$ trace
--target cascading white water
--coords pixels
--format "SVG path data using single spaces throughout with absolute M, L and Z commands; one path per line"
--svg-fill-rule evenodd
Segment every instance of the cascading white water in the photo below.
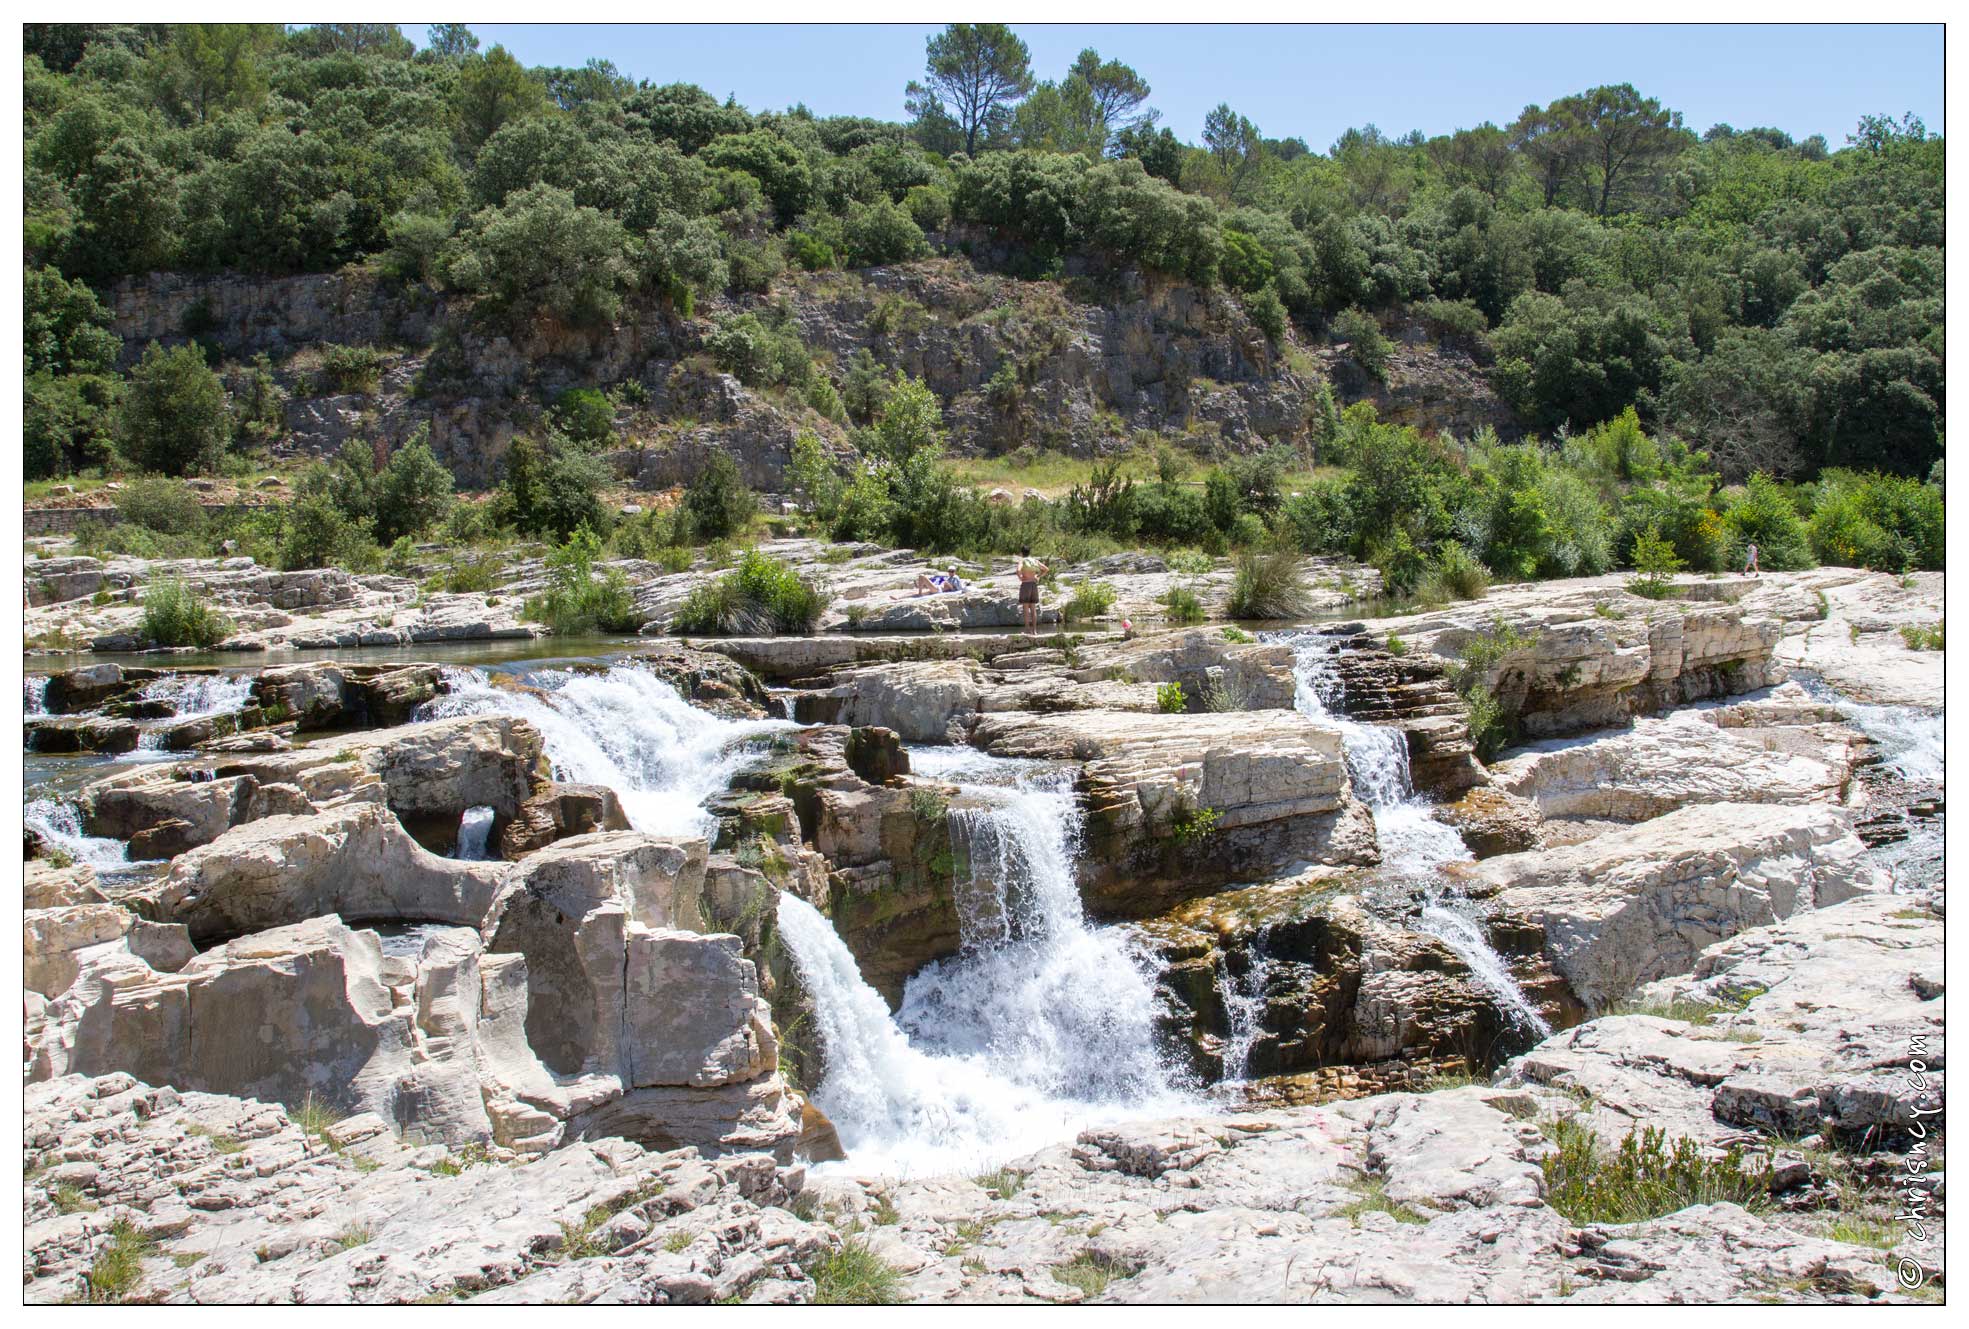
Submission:
M 1330 723 L 1340 730 L 1356 795 L 1374 815 L 1386 873 L 1421 875 L 1445 862 L 1466 861 L 1472 856 L 1454 829 L 1439 820 L 1426 802 L 1415 796 L 1410 779 L 1406 736 L 1397 727 L 1362 724 L 1339 712 L 1341 684 L 1335 666 L 1335 643 L 1317 633 L 1304 633 L 1290 640 L 1295 649 L 1296 708 L 1303 714 Z
M 45 717 L 49 715 L 46 704 L 46 695 L 49 683 L 49 675 L 25 676 L 23 680 L 23 690 L 24 718 Z
M 1243 1083 L 1250 1079 L 1250 1056 L 1259 1036 L 1264 1032 L 1263 1024 L 1271 965 L 1262 948 L 1262 936 L 1252 940 L 1247 968 L 1241 977 L 1232 975 L 1227 962 L 1220 952 L 1216 968 L 1216 988 L 1227 1017 L 1227 1035 L 1221 1056 L 1221 1079 L 1227 1083 Z
M 1331 709 L 1340 703 L 1340 682 L 1334 664 L 1335 644 L 1318 634 L 1306 633 L 1294 639 L 1297 708 L 1304 714 L 1335 724 L 1341 730 L 1355 791 L 1374 815 L 1385 875 L 1429 881 L 1435 868 L 1474 857 L 1453 828 L 1439 820 L 1426 802 L 1414 795 L 1409 775 L 1406 738 L 1396 727 L 1362 725 Z M 1441 895 L 1431 880 L 1431 901 L 1421 911 L 1418 927 L 1451 947 L 1515 1022 L 1545 1038 L 1552 1030 L 1517 983 L 1459 897 Z
M 138 749 L 145 752 L 164 752 L 165 729 L 171 724 L 213 716 L 233 714 L 244 708 L 251 698 L 253 679 L 251 675 L 201 674 L 169 675 L 152 681 L 139 692 L 140 700 L 170 703 L 173 708 L 173 718 L 165 724 L 146 728 L 139 736 Z
M 549 670 L 527 675 L 527 690 L 494 686 L 485 672 L 477 669 L 447 669 L 448 692 L 419 709 L 420 719 L 501 713 L 526 719 L 540 730 L 557 779 L 613 787 L 633 828 L 656 834 L 703 834 L 711 820 L 700 804 L 723 787 L 751 755 L 747 743 L 792 727 L 783 721 L 730 721 L 692 706 L 668 682 L 632 666 L 616 666 L 600 672 Z
M 1487 939 L 1480 924 L 1459 910 L 1454 903 L 1440 902 L 1424 906 L 1419 919 L 1420 930 L 1441 940 L 1462 958 L 1474 975 L 1497 999 L 1507 1015 L 1542 1039 L 1551 1035 L 1552 1028 L 1525 995 Z
M 1854 700 L 1815 677 L 1801 672 L 1794 675 L 1810 695 L 1834 706 L 1878 747 L 1883 767 L 1916 783 L 1944 782 L 1943 714 L 1913 707 L 1866 704 Z
M 23 813 L 26 826 L 36 831 L 50 844 L 68 854 L 70 858 L 103 873 L 127 870 L 138 864 L 126 858 L 126 845 L 115 838 L 90 836 L 84 832 L 79 811 L 70 803 L 40 797 L 24 804 Z
M 496 814 L 494 807 L 480 805 L 467 808 L 461 815 L 457 844 L 453 857 L 461 860 L 482 861 L 488 858 L 488 845 Z
M 1123 929 L 1089 926 L 1075 886 L 1078 821 L 1067 776 L 1025 763 L 995 761 L 973 753 L 912 749 L 912 769 L 960 784 L 962 806 L 950 812 L 953 841 L 967 868 L 959 897 L 963 950 L 911 977 L 896 1017 L 861 979 L 852 956 L 823 917 L 795 897 L 781 896 L 781 934 L 814 1004 L 828 1068 L 815 1099 L 834 1122 L 856 1171 L 917 1172 L 971 1171 L 1060 1140 L 1095 1122 L 1195 1109 L 1161 1061 L 1155 1042 L 1156 1005 L 1151 964 Z

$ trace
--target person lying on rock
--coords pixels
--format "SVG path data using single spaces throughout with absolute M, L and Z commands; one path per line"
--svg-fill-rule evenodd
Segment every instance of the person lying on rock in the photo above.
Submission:
M 896 598 L 911 598 L 934 594 L 959 593 L 965 589 L 964 584 L 954 571 L 949 573 L 934 571 L 917 575 L 915 590 Z

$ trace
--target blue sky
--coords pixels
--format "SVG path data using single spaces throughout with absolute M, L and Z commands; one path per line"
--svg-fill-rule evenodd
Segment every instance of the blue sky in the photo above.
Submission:
M 1302 26 L 1018 24 L 1039 77 L 1056 77 L 1088 44 L 1137 68 L 1154 88 L 1151 100 L 1180 138 L 1197 140 L 1205 111 L 1222 100 L 1252 119 L 1268 137 L 1300 136 L 1321 152 L 1346 128 L 1373 122 L 1392 136 L 1416 128 L 1433 135 L 1488 120 L 1507 124 L 1524 106 L 1599 84 L 1629 82 L 1673 108 L 1698 132 L 1721 120 L 1741 128 L 1771 124 L 1801 137 L 1820 132 L 1836 150 L 1862 113 L 1914 111 L 1936 133 L 1943 128 L 1943 46 L 1941 25 Z M 472 24 L 484 48 L 500 42 L 527 64 L 574 65 L 600 55 L 636 79 L 694 82 L 758 111 L 804 102 L 818 113 L 900 118 L 903 85 L 922 73 L 924 41 L 935 25 L 678 26 Z M 405 25 L 405 32 L 422 45 L 424 28 Z

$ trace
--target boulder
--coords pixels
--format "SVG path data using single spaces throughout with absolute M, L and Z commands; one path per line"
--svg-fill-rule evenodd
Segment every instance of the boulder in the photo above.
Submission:
M 52 714 L 65 714 L 95 709 L 140 682 L 155 677 L 157 670 L 127 670 L 118 664 L 96 664 L 63 671 L 48 677 L 43 703 Z
M 28 990 L 55 997 L 74 983 L 80 968 L 78 953 L 118 943 L 159 970 L 171 971 L 180 968 L 195 955 L 184 927 L 143 922 L 128 910 L 106 903 L 82 903 L 58 907 L 29 909 L 23 914 L 24 983 Z
M 503 858 L 514 861 L 557 841 L 598 831 L 623 831 L 631 828 L 614 790 L 605 786 L 551 782 L 527 800 L 501 833 L 498 850 Z
M 25 721 L 26 746 L 29 751 L 49 754 L 92 753 L 115 754 L 133 751 L 138 745 L 141 733 L 140 727 L 132 721 L 86 716 L 47 718 Z
M 86 863 L 70 863 L 63 867 L 39 857 L 26 860 L 24 867 L 23 908 L 30 910 L 103 902 L 108 898 L 98 884 L 95 869 Z
M 1537 803 L 1495 786 L 1472 788 L 1456 801 L 1439 807 L 1435 813 L 1439 819 L 1456 829 L 1471 853 L 1480 859 L 1532 850 L 1538 846 L 1543 815 Z
M 435 922 L 475 928 L 484 920 L 501 887 L 506 865 L 439 858 L 416 844 L 387 809 L 375 804 L 352 804 L 307 815 L 275 815 L 239 826 L 178 858 L 160 883 L 142 888 L 130 898 L 152 918 L 186 924 L 201 945 L 329 914 L 354 922 Z
M 437 720 L 355 736 L 337 742 L 337 757 L 352 757 L 383 780 L 386 803 L 426 846 L 446 848 L 454 841 L 460 818 L 469 807 L 489 806 L 495 811 L 495 835 L 547 779 L 542 734 L 529 722 L 509 716 L 491 715 Z
M 1492 936 L 1509 939 L 1508 951 L 1540 953 L 1590 1013 L 1603 1012 L 1644 983 L 1687 970 L 1704 947 L 1740 932 L 1883 888 L 1884 883 L 1843 813 L 1823 806 L 1698 805 L 1569 846 L 1507 855 L 1442 869 L 1458 890 L 1489 899 Z
M 959 733 L 978 710 L 981 681 L 979 666 L 968 659 L 892 664 L 837 673 L 826 690 L 801 694 L 795 701 L 794 718 L 801 723 L 880 727 L 895 731 L 906 743 L 942 743 L 951 741 L 953 725 Z

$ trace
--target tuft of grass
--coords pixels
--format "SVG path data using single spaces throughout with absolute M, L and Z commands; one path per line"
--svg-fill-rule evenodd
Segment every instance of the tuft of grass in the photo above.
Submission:
M 142 1285 L 141 1263 L 150 1245 L 128 1220 L 118 1220 L 110 1229 L 108 1242 L 97 1252 L 85 1277 L 84 1287 L 73 1300 L 87 1304 L 116 1304 L 124 1302 Z
M 291 1114 L 292 1120 L 305 1134 L 324 1139 L 328 1129 L 343 1119 L 344 1115 L 320 1102 L 309 1092 L 300 1108 Z
M 1228 613 L 1234 619 L 1283 620 L 1305 617 L 1310 608 L 1310 594 L 1296 553 L 1280 549 L 1262 551 L 1246 549 L 1237 554 L 1233 584 L 1228 604 Z
M 374 1229 L 369 1224 L 352 1224 L 345 1227 L 331 1239 L 330 1243 L 339 1253 L 368 1243 L 374 1236 Z
M 923 824 L 933 826 L 944 821 L 949 814 L 949 798 L 938 790 L 926 788 L 917 788 L 910 791 L 909 804 L 912 815 Z
M 78 1187 L 70 1183 L 62 1183 L 49 1192 L 49 1197 L 59 1214 L 67 1215 L 95 1210 L 99 1205 L 88 1199 Z
M 1250 644 L 1257 640 L 1253 635 L 1237 627 L 1227 625 L 1222 630 L 1222 635 L 1225 640 L 1234 644 Z
M 992 1172 L 975 1176 L 974 1181 L 996 1199 L 1009 1200 L 1019 1193 L 1025 1182 L 1025 1174 L 1001 1166 Z
M 1612 620 L 1618 620 L 1626 618 L 1626 611 L 1618 608 L 1609 601 L 1602 600 L 1594 602 L 1593 611 L 1599 617 Z
M 900 1223 L 900 1214 L 889 1195 L 885 1194 L 879 1197 L 873 1211 L 873 1222 L 879 1226 L 891 1226 Z
M 1173 681 L 1157 685 L 1157 707 L 1160 712 L 1174 714 L 1186 712 L 1187 700 L 1181 683 Z
M 1401 1223 L 1420 1225 L 1430 1221 L 1427 1217 L 1389 1198 L 1386 1193 L 1387 1181 L 1383 1177 L 1367 1176 L 1347 1184 L 1349 1189 L 1355 1192 L 1356 1198 L 1332 1211 L 1332 1216 L 1347 1218 L 1358 1228 L 1361 1215 L 1369 1213 L 1387 1213 Z
M 576 1260 L 596 1257 L 612 1253 L 600 1238 L 601 1229 L 615 1216 L 661 1193 L 664 1188 L 660 1182 L 649 1181 L 610 1201 L 601 1202 L 589 1208 L 578 1223 L 561 1223 L 561 1254 L 564 1259 Z
M 1907 648 L 1912 651 L 1944 651 L 1944 621 L 1937 621 L 1932 627 L 1913 625 L 1901 626 L 1899 632 Z
M 142 628 L 146 637 L 159 647 L 212 647 L 224 640 L 231 630 L 231 622 L 197 595 L 181 580 L 166 579 L 152 582 L 144 594 Z
M 1434 563 L 1418 588 L 1418 598 L 1432 602 L 1443 602 L 1481 599 L 1487 594 L 1490 584 L 1490 571 L 1463 544 L 1449 540 L 1439 549 Z
M 1200 600 L 1188 587 L 1174 586 L 1162 598 L 1169 621 L 1179 625 L 1191 625 L 1203 622 L 1206 616 Z
M 691 1245 L 695 1236 L 689 1231 L 680 1230 L 670 1234 L 664 1241 L 664 1249 L 671 1253 L 679 1253 Z
M 1050 1273 L 1054 1281 L 1078 1289 L 1087 1300 L 1099 1296 L 1112 1282 L 1131 1276 L 1131 1271 L 1121 1265 L 1111 1257 L 1092 1249 L 1085 1249 L 1071 1260 L 1051 1266 Z
M 1409 651 L 1407 643 L 1396 633 L 1391 632 L 1386 639 L 1385 648 L 1389 655 L 1398 658 L 1405 657 Z
M 810 633 L 826 608 L 827 596 L 786 564 L 756 550 L 745 551 L 734 569 L 714 582 L 695 589 L 675 614 L 669 630 L 679 635 Z
M 1630 1132 L 1611 1153 L 1600 1146 L 1597 1135 L 1572 1118 L 1550 1128 L 1555 1150 L 1542 1162 L 1548 1206 L 1575 1223 L 1630 1223 L 1661 1216 L 1695 1205 L 1729 1201 L 1755 1212 L 1770 1207 L 1767 1169 L 1746 1166 L 1739 1149 L 1732 1147 L 1720 1158 L 1708 1158 L 1694 1140 L 1680 1136 L 1671 1145 L 1665 1131 L 1652 1127 Z
M 883 1260 L 859 1237 L 849 1237 L 840 1248 L 824 1257 L 807 1271 L 816 1284 L 815 1305 L 891 1305 L 901 1302 L 901 1272 Z

